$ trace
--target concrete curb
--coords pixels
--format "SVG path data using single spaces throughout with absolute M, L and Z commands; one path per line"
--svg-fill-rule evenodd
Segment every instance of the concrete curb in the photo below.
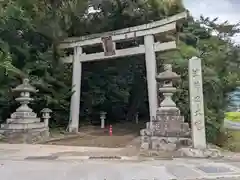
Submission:
M 130 157 L 126 156 L 58 156 L 51 155 L 47 156 L 37 156 L 19 157 L 12 157 L 9 159 L 16 160 L 68 160 L 72 161 L 79 160 L 92 160 L 97 161 L 95 160 L 106 161 L 150 161 L 155 160 L 155 158 L 147 157 L 142 157 L 134 156 Z M 165 158 L 164 160 L 166 160 Z
M 47 155 L 41 155 L 37 156 L 31 155 L 29 156 L 14 156 L 0 157 L 1 160 L 32 160 L 43 161 L 41 160 L 50 161 L 70 161 L 87 160 L 92 161 L 90 160 L 97 161 L 139 161 L 137 162 L 146 161 L 171 161 L 180 160 L 180 161 L 184 159 L 187 160 L 207 160 L 207 161 L 211 160 L 215 162 L 240 162 L 240 158 L 226 158 L 228 157 L 222 158 L 212 158 L 214 159 L 208 158 L 182 158 L 166 158 L 152 157 L 130 156 L 132 157 L 126 156 L 67 156 Z
M 124 156 L 110 157 L 112 156 L 106 157 L 108 156 L 101 156 L 103 157 L 99 156 L 99 157 L 97 156 L 93 157 L 95 156 L 61 156 L 56 159 L 57 160 L 103 160 L 120 161 L 150 161 L 155 160 L 154 158 L 146 157 L 147 158 L 143 157 L 133 156 L 132 157 Z
M 224 127 L 228 129 L 236 130 L 240 130 L 240 123 L 239 122 L 235 122 L 225 119 L 224 122 Z
M 79 137 L 83 137 L 86 135 L 80 134 L 70 134 L 68 135 L 63 137 L 59 137 L 53 138 L 47 140 L 41 141 L 36 142 L 35 144 L 42 144 L 53 143 L 57 141 L 64 140 L 73 139 Z
M 223 161 L 230 161 L 234 159 L 235 159 L 235 162 L 239 162 L 240 159 L 236 160 L 236 158 L 231 158 L 227 157 L 221 158 L 204 158 L 184 157 L 171 157 L 173 158 L 165 157 L 154 157 L 134 156 L 103 156 L 99 155 L 93 156 L 95 155 L 85 156 L 80 156 L 76 155 L 76 156 L 63 155 L 49 154 L 45 155 L 41 154 L 43 155 L 39 155 L 19 156 L 8 156 L 8 159 L 17 160 L 72 160 L 90 160 L 117 161 L 152 161 L 157 160 L 166 161 L 179 160 L 183 159 L 190 160 L 200 160 L 198 159 L 206 160 L 210 160 L 222 162 Z M 6 159 L 6 157 L 0 157 L 0 159 Z

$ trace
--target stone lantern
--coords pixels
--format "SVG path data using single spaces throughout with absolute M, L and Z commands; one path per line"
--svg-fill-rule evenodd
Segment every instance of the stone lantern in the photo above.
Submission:
M 51 118 L 50 113 L 52 113 L 52 110 L 48 108 L 45 108 L 41 110 L 42 116 L 43 120 L 44 118 L 45 127 L 48 128 L 49 126 L 49 119 Z
M 44 122 L 41 122 L 41 119 L 37 117 L 37 115 L 28 105 L 30 102 L 34 100 L 34 99 L 30 97 L 30 93 L 35 93 L 39 91 L 29 83 L 29 79 L 25 78 L 24 80 L 23 78 L 23 83 L 17 86 L 16 88 L 12 89 L 13 92 L 17 92 L 20 93 L 20 97 L 17 97 L 15 100 L 21 104 L 20 107 L 17 108 L 15 112 L 11 114 L 10 118 L 7 119 L 5 124 L 1 124 L 1 128 L 0 131 L 4 137 L 10 141 L 13 139 L 18 139 L 18 142 L 26 143 L 30 143 L 47 138 L 48 138 L 49 134 L 49 131 Z
M 175 103 L 172 99 L 172 95 L 176 92 L 176 88 L 173 85 L 173 80 L 177 80 L 181 77 L 174 72 L 172 72 L 172 67 L 169 63 L 164 66 L 164 72 L 160 73 L 156 76 L 156 80 L 160 86 L 159 91 L 164 97 L 163 101 L 160 104 L 158 108 L 156 113 L 156 117 L 151 121 L 146 124 L 146 129 L 141 130 L 141 148 L 145 150 L 162 150 L 173 151 L 177 149 L 182 142 L 186 142 L 184 144 L 191 144 L 190 133 L 190 129 L 188 124 L 184 122 L 184 118 L 181 114 L 179 108 L 177 108 Z
M 174 87 L 173 86 L 173 81 L 179 80 L 180 78 L 180 76 L 174 72 L 172 72 L 172 68 L 171 64 L 166 64 L 164 67 L 165 72 L 159 73 L 156 77 L 156 78 L 157 83 L 161 85 L 160 89 L 159 87 L 159 91 L 164 97 L 163 101 L 160 104 L 158 109 L 157 114 L 167 113 L 171 113 L 178 112 L 179 110 L 176 106 L 175 102 L 172 99 L 173 94 L 176 92 L 176 88 Z
M 101 129 L 105 128 L 105 123 L 106 115 L 107 113 L 103 111 L 100 112 L 101 128 L 103 128 Z

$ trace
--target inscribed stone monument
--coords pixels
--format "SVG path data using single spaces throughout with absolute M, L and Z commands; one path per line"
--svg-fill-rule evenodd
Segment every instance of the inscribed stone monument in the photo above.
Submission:
M 206 147 L 205 123 L 204 114 L 203 93 L 202 80 L 202 76 L 201 59 L 197 58 L 198 57 L 194 57 L 189 60 L 189 81 L 190 101 L 191 118 L 192 128 L 192 133 L 193 147 L 196 148 L 201 149 L 205 149 Z
M 191 147 L 183 148 L 179 149 L 183 156 L 194 157 L 203 158 L 212 157 L 216 158 L 217 157 L 221 157 L 221 152 L 218 150 L 207 147 L 205 129 L 204 109 L 203 96 L 202 74 L 202 70 L 201 59 L 197 58 L 198 57 L 194 57 L 189 60 L 189 82 L 190 100 L 191 120 L 192 136 L 193 146 Z

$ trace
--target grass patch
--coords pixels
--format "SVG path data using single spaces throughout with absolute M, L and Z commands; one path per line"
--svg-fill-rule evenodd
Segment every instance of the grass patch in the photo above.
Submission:
M 225 114 L 225 119 L 226 119 L 233 122 L 240 122 L 240 112 L 228 112 L 226 113 Z
M 240 152 L 240 131 L 238 130 L 229 130 L 227 131 L 228 133 L 228 137 L 229 137 L 227 141 L 224 145 L 224 149 L 225 148 L 231 151 L 236 152 Z

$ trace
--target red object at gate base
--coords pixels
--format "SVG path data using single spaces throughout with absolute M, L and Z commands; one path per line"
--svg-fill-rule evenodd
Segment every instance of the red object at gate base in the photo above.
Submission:
M 112 136 L 112 125 L 110 125 L 109 128 L 109 136 Z

